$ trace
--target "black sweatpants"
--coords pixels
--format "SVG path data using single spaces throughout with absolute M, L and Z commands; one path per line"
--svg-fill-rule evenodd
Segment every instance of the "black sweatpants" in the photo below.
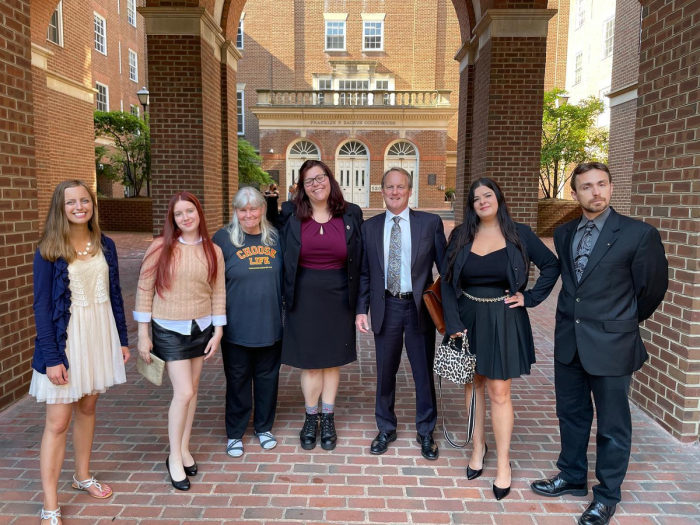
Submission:
M 247 427 L 253 406 L 253 394 L 255 399 L 254 428 L 257 433 L 270 431 L 274 423 L 278 393 L 279 372 L 281 363 L 281 340 L 269 347 L 247 347 L 227 342 L 222 340 L 221 345 L 227 383 L 226 392 L 226 430 L 228 439 L 241 439 Z

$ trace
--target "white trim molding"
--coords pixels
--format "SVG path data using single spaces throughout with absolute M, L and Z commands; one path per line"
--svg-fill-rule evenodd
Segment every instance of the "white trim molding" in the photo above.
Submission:
M 48 61 L 49 57 L 53 56 L 55 53 L 34 43 L 31 43 L 31 65 L 40 69 L 44 70 L 48 70 Z
M 629 84 L 610 92 L 606 95 L 609 99 L 609 107 L 613 107 L 637 99 L 638 95 L 637 88 L 639 83 L 635 82 L 636 83 Z
M 362 20 L 365 21 L 379 21 L 383 22 L 385 20 L 386 14 L 384 13 L 361 13 Z
M 326 21 L 346 21 L 348 16 L 348 13 L 325 13 L 323 14 L 325 22 Z
M 546 37 L 548 33 L 548 22 L 557 13 L 557 9 L 488 9 L 473 30 L 473 35 L 479 39 L 479 48 L 483 47 L 491 38 L 504 37 Z

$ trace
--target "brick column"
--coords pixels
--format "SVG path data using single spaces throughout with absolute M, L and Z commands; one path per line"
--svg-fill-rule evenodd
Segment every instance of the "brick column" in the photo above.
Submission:
M 456 182 L 455 220 L 458 225 L 463 221 L 465 205 L 471 179 L 471 164 L 474 86 L 474 48 L 468 41 L 462 47 L 455 57 L 460 64 L 458 116 Z
M 617 0 L 615 14 L 615 43 L 613 57 L 611 92 L 609 96 L 610 102 L 610 132 L 608 164 L 613 175 L 614 189 L 611 204 L 620 213 L 629 214 L 633 166 L 634 140 L 637 105 L 637 85 L 639 73 L 639 31 L 641 6 L 638 0 Z
M 681 441 L 692 442 L 698 439 L 700 418 L 700 134 L 698 56 L 697 33 L 698 3 L 685 1 L 655 2 L 644 0 L 643 13 L 633 170 L 631 215 L 654 225 L 661 233 L 669 260 L 669 289 L 664 302 L 651 319 L 644 323 L 643 335 L 650 358 L 642 370 L 634 375 L 632 398 L 665 428 Z
M 220 27 L 204 8 L 139 7 L 139 11 L 145 18 L 147 39 L 151 129 L 153 221 L 154 233 L 161 230 L 169 200 L 175 192 L 183 190 L 191 191 L 201 200 L 210 231 L 216 231 L 223 223 L 225 202 L 229 197 L 224 192 L 222 157 L 222 47 L 224 59 L 228 61 L 230 45 L 225 42 Z M 227 139 L 227 177 L 230 170 L 230 134 Z M 230 89 L 228 81 L 232 77 L 227 72 L 227 93 Z M 230 115 L 230 107 L 225 114 Z
M 516 220 L 536 228 L 542 114 L 548 23 L 556 10 L 536 9 L 488 9 L 473 29 L 473 36 L 469 44 L 473 58 L 467 60 L 473 64 L 473 110 L 464 112 L 464 119 L 471 115 L 471 150 L 458 155 L 458 163 L 469 167 L 469 171 L 458 185 L 463 184 L 468 187 L 469 181 L 482 176 L 492 177 L 500 184 L 507 198 L 512 216 Z M 460 135 L 468 123 L 462 123 L 462 111 L 460 98 Z M 464 67 L 461 80 L 470 76 L 470 70 Z M 468 139 L 460 137 L 466 147 Z M 464 96 L 469 97 L 470 86 Z M 466 197 L 463 187 L 461 198 Z
M 221 81 L 221 97 L 222 103 L 221 114 L 222 182 L 222 218 L 224 223 L 230 222 L 231 206 L 232 198 L 238 188 L 237 117 L 237 62 L 242 58 L 240 53 L 236 48 L 234 42 L 227 41 L 222 49 L 222 58 L 220 67 Z
M 32 355 L 34 330 L 32 307 L 32 259 L 37 240 L 38 223 L 34 134 L 34 116 L 32 85 L 29 0 L 16 0 L 10 3 L 3 3 L 3 37 L 0 41 L 0 324 L 3 328 L 0 334 L 0 410 L 19 399 L 27 392 L 31 371 L 29 364 Z

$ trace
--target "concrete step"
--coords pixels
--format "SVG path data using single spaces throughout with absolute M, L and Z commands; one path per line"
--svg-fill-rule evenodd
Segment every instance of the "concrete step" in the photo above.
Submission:
M 455 214 L 453 209 L 449 208 L 431 209 L 417 208 L 416 211 L 422 211 L 439 215 L 443 220 L 455 220 Z M 383 208 L 362 208 L 364 220 L 379 214 L 384 213 L 386 210 Z

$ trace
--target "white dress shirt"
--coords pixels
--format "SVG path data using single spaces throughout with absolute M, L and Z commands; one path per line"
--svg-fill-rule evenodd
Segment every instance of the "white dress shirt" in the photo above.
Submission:
M 409 213 L 411 208 L 407 207 L 397 216 L 400 217 L 399 225 L 401 229 L 401 293 L 412 292 L 411 267 L 411 234 Z M 387 210 L 385 214 L 386 215 L 384 229 L 384 256 L 385 278 L 385 289 L 388 288 L 388 267 L 391 231 L 395 223 L 393 219 L 396 215 Z
M 173 320 L 151 319 L 151 312 L 139 312 L 133 311 L 134 321 L 146 323 L 152 321 L 156 323 L 164 329 L 184 335 L 191 335 L 192 320 Z M 212 324 L 215 326 L 222 326 L 226 325 L 226 316 L 213 316 L 209 315 L 195 320 L 201 331 L 203 331 Z M 183 244 L 190 244 L 186 242 L 180 236 L 179 241 Z M 192 244 L 198 244 L 202 242 L 201 236 L 196 242 Z

